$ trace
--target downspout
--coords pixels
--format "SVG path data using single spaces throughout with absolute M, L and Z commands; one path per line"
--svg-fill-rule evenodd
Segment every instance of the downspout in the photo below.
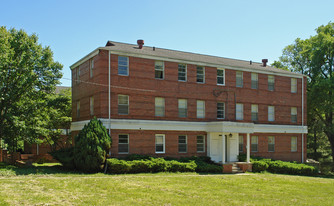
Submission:
M 108 50 L 108 63 L 109 61 L 108 70 L 108 124 L 109 134 L 111 138 L 111 107 L 110 109 L 111 105 L 111 88 L 110 71 L 110 50 Z M 111 156 L 111 148 L 109 151 L 109 156 Z
M 304 133 L 303 129 L 304 125 L 304 75 L 302 78 L 302 163 L 304 163 Z

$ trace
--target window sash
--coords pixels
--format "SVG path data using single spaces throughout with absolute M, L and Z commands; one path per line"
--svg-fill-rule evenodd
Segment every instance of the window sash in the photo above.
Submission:
M 129 111 L 129 100 L 128 95 L 118 95 L 118 114 L 124 115 L 128 115 Z
M 297 93 L 297 79 L 295 78 L 291 78 L 291 93 Z
M 203 135 L 198 135 L 197 138 L 197 146 L 196 144 L 197 148 L 197 152 L 205 152 L 205 139 Z
M 269 136 L 268 139 L 268 152 L 274 152 L 275 150 L 275 137 L 273 136 Z
M 297 121 L 297 108 L 295 107 L 291 107 L 291 122 L 296 123 Z
M 243 152 L 243 144 L 244 146 L 243 140 L 243 136 L 239 136 L 239 152 Z
M 258 74 L 256 73 L 251 73 L 251 88 L 254 89 L 258 89 Z
M 296 152 L 297 150 L 297 137 L 291 137 L 291 152 Z
M 257 121 L 258 119 L 258 105 L 251 105 L 251 120 L 253 121 Z
M 179 98 L 178 103 L 179 117 L 187 117 L 187 100 L 185 99 L 180 99 Z
M 268 106 L 268 121 L 275 121 L 275 107 L 273 106 Z
M 252 136 L 251 139 L 251 151 L 253 152 L 257 152 L 258 150 L 258 136 Z
M 155 137 L 155 153 L 165 153 L 165 135 L 160 134 L 156 134 Z
M 243 120 L 243 104 L 236 104 L 236 120 Z
M 275 84 L 275 80 L 274 76 L 270 75 L 268 75 L 268 90 L 270 91 L 274 91 Z
M 205 68 L 200 66 L 197 66 L 197 77 L 196 81 L 199 83 L 204 83 L 205 81 Z
M 81 117 L 80 116 L 80 101 L 77 101 L 77 118 Z
M 205 118 L 205 101 L 199 100 L 197 100 L 197 118 Z
M 155 116 L 158 116 L 163 117 L 165 114 L 165 99 L 160 97 L 156 97 L 155 100 Z
M 224 75 L 225 77 L 225 70 L 223 69 L 217 69 L 217 84 L 220 85 L 225 85 L 225 80 Z
M 127 134 L 121 134 L 117 137 L 119 137 L 118 148 L 118 153 L 129 153 L 129 135 Z
M 94 97 L 90 97 L 90 115 L 94 115 Z
M 128 74 L 128 57 L 120 56 L 118 56 L 118 73 L 119 75 L 123 75 L 127 76 Z
M 94 63 L 94 59 L 91 59 L 90 62 L 90 76 L 92 79 L 93 75 Z
M 178 152 L 181 153 L 186 153 L 187 151 L 187 136 L 185 135 L 180 135 L 178 139 Z
M 162 61 L 155 61 L 155 78 L 158 79 L 164 79 L 164 62 Z
M 178 64 L 178 80 L 181 81 L 186 81 L 187 79 L 187 65 L 185 64 Z
M 225 117 L 225 103 L 221 102 L 218 102 L 217 105 L 217 118 L 220 119 L 224 119 Z
M 243 87 L 243 72 L 239 71 L 237 71 L 236 74 L 236 87 Z

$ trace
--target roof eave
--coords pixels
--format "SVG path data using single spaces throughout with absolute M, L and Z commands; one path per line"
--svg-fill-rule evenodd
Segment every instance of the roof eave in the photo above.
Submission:
M 98 47 L 98 48 L 94 50 L 79 60 L 70 66 L 70 68 L 71 70 L 82 64 L 82 63 L 95 56 L 98 54 L 100 49 L 104 49 L 104 47 Z

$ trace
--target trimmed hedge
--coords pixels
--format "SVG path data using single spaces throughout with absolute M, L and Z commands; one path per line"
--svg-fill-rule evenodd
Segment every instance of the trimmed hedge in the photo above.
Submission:
M 254 161 L 251 163 L 253 163 L 252 167 L 252 171 L 255 172 L 260 172 L 265 171 L 267 170 L 269 166 L 266 162 L 262 161 Z
M 167 161 L 162 158 L 152 158 L 149 160 L 139 160 L 127 161 L 113 158 L 107 160 L 108 168 L 108 173 L 114 174 L 137 173 L 145 173 L 168 172 L 195 172 L 195 170 L 197 166 L 195 162 L 193 161 L 185 163 L 179 162 L 174 160 L 170 161 Z

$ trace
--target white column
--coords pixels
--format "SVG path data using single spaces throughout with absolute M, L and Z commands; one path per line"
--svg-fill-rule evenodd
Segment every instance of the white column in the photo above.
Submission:
M 247 152 L 247 163 L 250 163 L 250 135 L 251 134 L 247 133 L 247 146 L 246 144 Z
M 225 135 L 222 135 L 222 151 L 221 149 L 222 153 L 222 162 L 224 165 L 226 157 L 225 156 L 226 151 L 225 150 L 226 148 L 225 143 L 226 145 L 225 139 Z

